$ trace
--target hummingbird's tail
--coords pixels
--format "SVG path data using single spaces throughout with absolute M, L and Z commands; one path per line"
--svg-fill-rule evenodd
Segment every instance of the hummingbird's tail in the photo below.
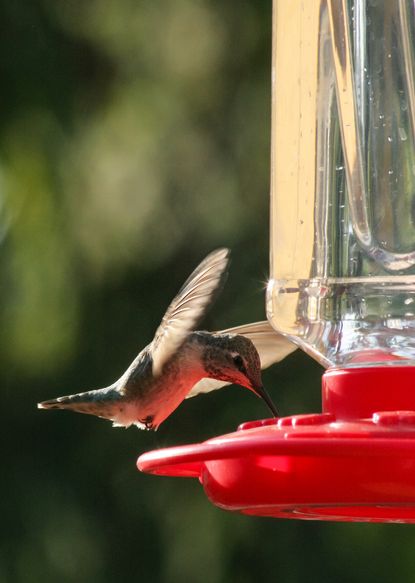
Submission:
M 61 397 L 41 402 L 37 405 L 39 409 L 65 409 L 87 414 L 91 414 L 108 419 L 114 419 L 119 409 L 119 402 L 121 398 L 121 393 L 113 386 L 102 389 L 94 390 Z

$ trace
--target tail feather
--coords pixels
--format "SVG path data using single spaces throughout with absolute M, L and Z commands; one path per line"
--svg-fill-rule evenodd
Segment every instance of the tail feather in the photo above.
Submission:
M 75 411 L 81 413 L 90 414 L 109 419 L 112 419 L 116 414 L 118 408 L 117 403 L 121 397 L 120 393 L 113 386 L 108 388 L 89 391 L 71 395 L 63 396 L 53 399 L 41 402 L 37 405 L 39 409 L 65 409 Z

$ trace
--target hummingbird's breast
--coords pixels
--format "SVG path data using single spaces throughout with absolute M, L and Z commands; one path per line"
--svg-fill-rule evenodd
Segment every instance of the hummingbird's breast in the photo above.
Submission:
M 154 385 L 147 394 L 148 410 L 154 413 L 149 412 L 154 418 L 154 426 L 156 427 L 162 423 L 182 402 L 195 384 L 204 376 L 204 372 L 199 347 L 189 344 L 185 344 L 165 366 L 162 373 L 159 377 L 154 378 Z
M 124 425 L 136 424 L 140 427 L 157 428 L 181 403 L 193 387 L 205 375 L 201 355 L 201 347 L 197 344 L 188 341 L 178 351 L 164 366 L 161 375 L 153 376 L 151 354 L 147 354 L 146 358 L 136 360 L 127 372 L 123 380 L 123 390 L 125 397 L 123 410 L 115 421 L 117 424 Z

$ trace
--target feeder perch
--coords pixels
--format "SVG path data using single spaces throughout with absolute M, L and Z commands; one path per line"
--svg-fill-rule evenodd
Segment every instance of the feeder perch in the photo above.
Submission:
M 139 457 L 138 469 L 155 474 L 198 478 L 210 500 L 221 508 L 253 515 L 324 520 L 415 523 L 415 100 L 415 14 L 406 1 L 366 2 L 359 0 L 274 0 L 273 23 L 273 56 L 271 180 L 271 261 L 266 303 L 267 317 L 277 332 L 284 334 L 327 369 L 322 380 L 322 413 L 245 422 L 235 432 L 200 443 L 150 452 Z

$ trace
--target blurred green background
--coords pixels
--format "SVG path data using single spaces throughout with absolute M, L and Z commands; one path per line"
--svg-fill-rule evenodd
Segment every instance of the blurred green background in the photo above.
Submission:
M 259 580 L 363 582 L 413 580 L 415 532 L 410 526 L 333 524 L 251 518 L 223 512 L 209 504 L 198 482 L 140 475 L 135 466 L 137 456 L 146 450 L 200 440 L 234 430 L 241 421 L 267 416 L 264 404 L 238 386 L 186 402 L 155 433 L 113 429 L 110 423 L 86 415 L 36 411 L 36 401 L 108 384 L 117 378 L 151 337 L 168 303 L 186 277 L 206 253 L 219 246 L 232 247 L 233 262 L 227 286 L 203 324 L 207 329 L 218 329 L 263 318 L 268 263 L 271 13 L 270 0 L 19 0 L 1 3 L 0 207 L 2 448 L 0 582 L 112 582 L 119 581 L 242 583 Z M 320 410 L 320 367 L 300 352 L 265 374 L 266 384 L 283 415 Z

